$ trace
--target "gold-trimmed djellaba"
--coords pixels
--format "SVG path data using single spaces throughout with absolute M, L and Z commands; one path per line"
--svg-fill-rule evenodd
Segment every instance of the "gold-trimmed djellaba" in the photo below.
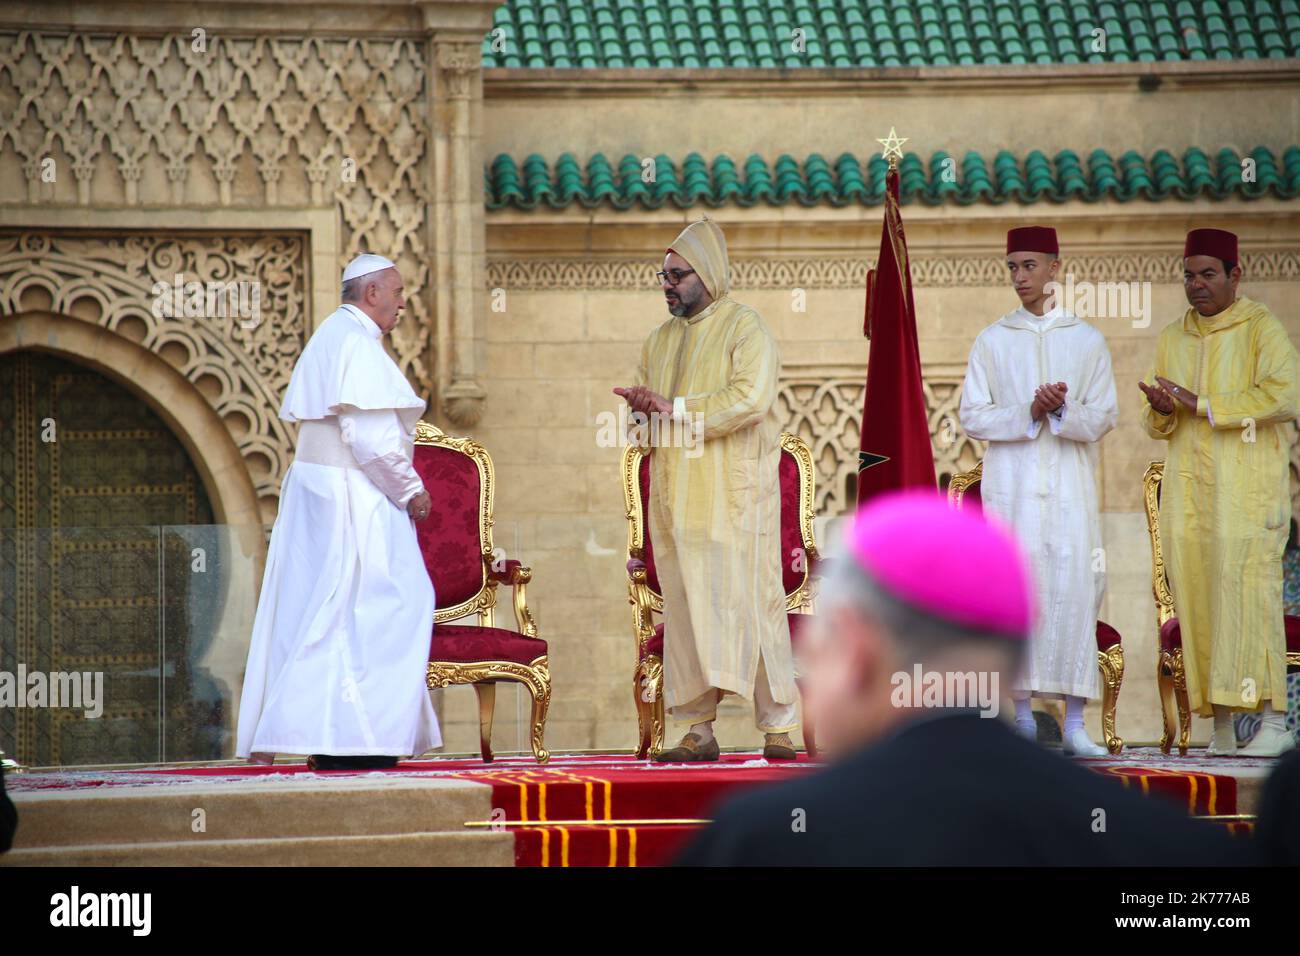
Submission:
M 632 444 L 624 452 L 621 473 L 628 530 L 628 599 L 633 611 L 637 655 L 632 684 L 638 723 L 638 760 L 662 751 L 666 726 L 663 699 L 663 663 L 661 655 L 647 652 L 648 645 L 655 632 L 654 615 L 663 613 L 663 596 L 650 587 L 646 565 L 646 508 L 642 499 L 639 475 L 646 450 Z M 810 447 L 797 435 L 782 433 L 780 444 L 783 452 L 794 457 L 799 473 L 799 525 L 803 550 L 800 582 L 786 594 L 785 613 L 813 613 L 816 597 L 816 580 L 812 572 L 818 558 L 813 525 L 815 514 L 815 471 Z M 812 730 L 805 726 L 805 737 Z

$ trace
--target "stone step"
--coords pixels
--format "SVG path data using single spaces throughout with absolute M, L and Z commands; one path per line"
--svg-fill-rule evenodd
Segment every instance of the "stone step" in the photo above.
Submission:
M 33 848 L 17 848 L 0 857 L 0 867 L 195 866 L 514 866 L 514 837 L 511 832 L 461 828 L 461 832 L 413 832 L 343 836 L 296 837 L 275 839 L 202 839 L 131 844 L 80 844 Z
M 133 787 L 106 786 L 76 790 L 19 791 L 12 795 L 20 817 L 14 850 L 47 850 L 58 847 L 102 847 L 117 844 L 175 844 L 192 848 L 199 843 L 302 838 L 392 836 L 441 832 L 465 833 L 465 821 L 490 819 L 492 786 L 467 780 L 440 778 L 398 778 L 378 773 L 372 777 L 334 779 L 278 780 L 274 782 L 164 785 Z

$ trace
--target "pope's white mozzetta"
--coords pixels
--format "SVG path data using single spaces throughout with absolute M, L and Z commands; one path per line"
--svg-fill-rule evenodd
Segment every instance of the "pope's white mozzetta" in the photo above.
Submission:
M 238 724 L 237 754 L 412 755 L 441 745 L 441 738 L 424 677 L 433 622 L 434 594 L 405 505 L 425 489 L 412 464 L 414 428 L 425 407 L 384 349 L 381 328 L 358 306 L 346 303 L 321 323 L 296 363 L 279 417 L 301 424 L 295 458 L 284 481 L 251 641 Z M 350 265 L 345 280 L 393 266 L 380 256 L 361 256 Z

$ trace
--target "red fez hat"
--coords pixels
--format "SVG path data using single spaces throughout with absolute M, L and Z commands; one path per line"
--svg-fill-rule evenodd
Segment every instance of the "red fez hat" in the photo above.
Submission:
M 1194 229 L 1187 234 L 1183 256 L 1184 260 L 1190 256 L 1203 255 L 1234 263 L 1238 263 L 1238 237 L 1233 233 L 1223 230 L 1208 228 Z
M 1055 256 L 1060 254 L 1056 231 L 1053 227 L 1033 226 L 1013 228 L 1008 231 L 1006 253 L 1025 252 L 1050 253 Z

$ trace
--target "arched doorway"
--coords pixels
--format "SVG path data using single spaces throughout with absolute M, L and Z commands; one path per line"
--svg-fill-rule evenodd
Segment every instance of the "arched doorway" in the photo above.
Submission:
M 192 538 L 213 523 L 213 508 L 195 462 L 165 422 L 134 393 L 99 372 L 52 353 L 23 349 L 0 354 L 0 670 L 9 676 L 16 699 L 0 709 L 0 739 L 21 764 L 38 765 L 147 762 L 173 755 L 190 759 L 220 755 L 221 702 L 229 693 L 204 685 L 210 678 L 192 665 L 211 636 L 202 623 L 216 616 L 203 604 L 221 600 L 221 556 L 200 548 L 205 579 L 198 579 Z

